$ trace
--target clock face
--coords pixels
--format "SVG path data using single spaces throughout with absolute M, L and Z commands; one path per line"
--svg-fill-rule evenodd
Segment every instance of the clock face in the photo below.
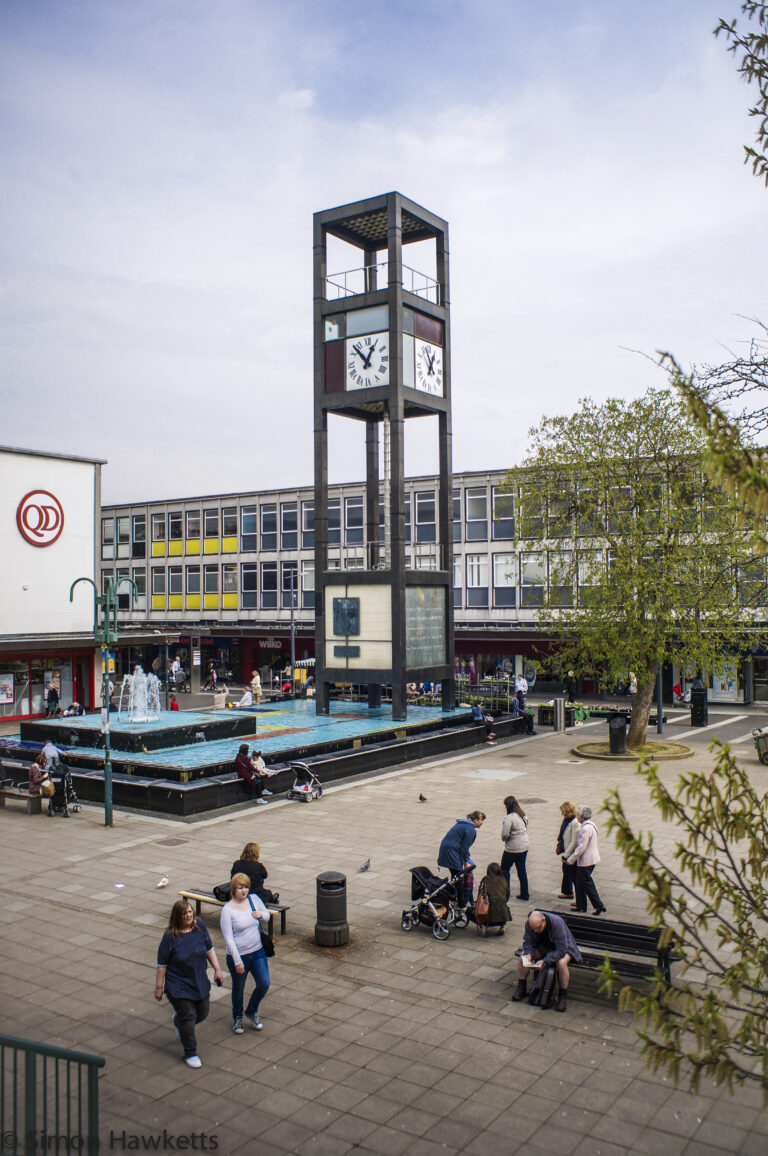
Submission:
M 371 334 L 347 339 L 345 350 L 345 382 L 347 390 L 372 388 L 389 384 L 389 344 L 388 333 Z
M 415 388 L 421 391 L 441 396 L 444 394 L 443 374 L 443 351 L 441 347 L 422 340 L 417 340 L 415 351 Z

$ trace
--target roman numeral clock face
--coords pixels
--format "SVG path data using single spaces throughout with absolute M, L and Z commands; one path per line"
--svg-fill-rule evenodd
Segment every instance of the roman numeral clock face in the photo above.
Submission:
M 387 332 L 346 339 L 346 390 L 370 388 L 389 384 L 389 345 Z
M 415 386 L 418 390 L 444 397 L 443 368 L 443 352 L 442 348 L 429 342 L 417 340 L 415 351 Z

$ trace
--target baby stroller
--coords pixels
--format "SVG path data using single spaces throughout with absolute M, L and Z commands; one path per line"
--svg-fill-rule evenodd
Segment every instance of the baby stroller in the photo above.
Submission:
M 289 764 L 289 768 L 294 771 L 294 782 L 288 793 L 287 798 L 309 803 L 315 798 L 322 799 L 323 789 L 321 783 L 317 777 L 306 763 L 297 761 Z
M 447 879 L 433 875 L 429 868 L 421 866 L 410 870 L 411 876 L 411 897 L 414 902 L 412 908 L 402 911 L 401 928 L 405 931 L 409 931 L 420 924 L 431 926 L 433 934 L 439 941 L 449 938 L 451 927 L 464 928 L 468 926 L 469 919 L 466 909 L 456 906 L 456 884 L 471 868 L 451 873 Z
M 53 816 L 60 813 L 63 817 L 69 817 L 70 812 L 77 813 L 81 811 L 81 806 L 75 789 L 72 783 L 71 772 L 61 764 L 53 770 L 54 795 L 48 799 L 48 815 Z

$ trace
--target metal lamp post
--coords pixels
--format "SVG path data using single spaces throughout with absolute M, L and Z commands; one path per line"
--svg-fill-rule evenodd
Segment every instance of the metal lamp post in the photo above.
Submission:
M 297 569 L 291 568 L 291 602 L 290 633 L 291 655 L 291 696 L 294 701 L 296 696 L 295 675 L 295 629 L 296 585 Z
M 70 602 L 72 602 L 75 587 L 81 582 L 90 583 L 94 591 L 94 618 L 93 631 L 96 644 L 102 648 L 102 730 L 105 740 L 104 778 L 105 792 L 105 827 L 113 827 L 112 775 L 109 718 L 109 688 L 108 655 L 110 645 L 117 641 L 118 636 L 117 617 L 117 588 L 126 581 L 133 587 L 134 597 L 139 595 L 133 579 L 121 578 L 116 585 L 111 577 L 106 579 L 104 593 L 100 596 L 96 584 L 90 577 L 80 577 L 71 584 L 70 591 Z

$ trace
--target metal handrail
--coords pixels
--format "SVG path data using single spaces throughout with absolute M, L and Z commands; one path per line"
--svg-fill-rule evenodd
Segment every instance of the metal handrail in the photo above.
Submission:
M 77 1150 L 96 1156 L 99 1150 L 99 1120 L 98 1071 L 107 1061 L 102 1057 L 0 1034 L 0 1130 L 3 1153 L 13 1156 L 44 1152 L 68 1152 Z
M 379 286 L 379 273 L 385 274 L 388 270 L 388 260 L 369 265 L 357 267 L 326 275 L 326 300 L 332 300 L 374 291 Z M 429 275 L 406 265 L 401 265 L 403 277 L 403 288 L 414 295 L 436 304 L 440 304 L 440 289 L 439 282 Z M 382 282 L 386 279 L 382 275 Z

